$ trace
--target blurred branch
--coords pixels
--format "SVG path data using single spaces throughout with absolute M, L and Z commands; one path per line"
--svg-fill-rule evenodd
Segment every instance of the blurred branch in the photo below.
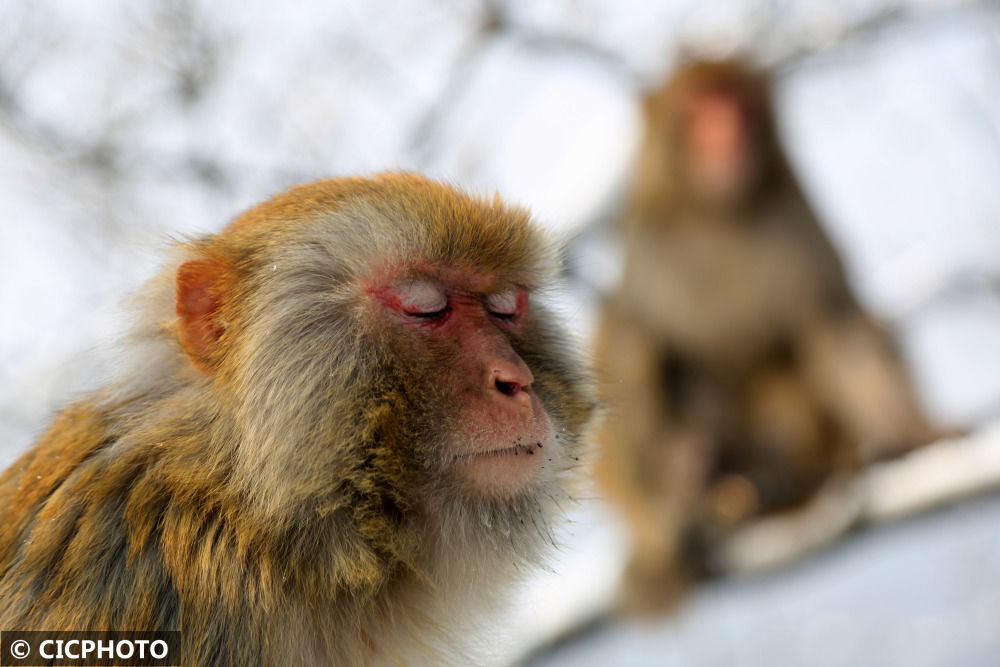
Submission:
M 789 47 L 785 53 L 769 62 L 769 67 L 776 71 L 795 65 L 800 61 L 823 52 L 840 50 L 854 43 L 870 40 L 886 29 L 910 18 L 911 13 L 900 6 L 887 6 L 879 9 L 865 18 L 850 24 L 842 25 L 839 33 L 825 45 L 809 44 L 799 44 Z M 767 38 L 759 24 L 752 43 L 762 43 Z
M 172 72 L 176 83 L 176 96 L 184 105 L 191 105 L 202 97 L 216 79 L 220 70 L 221 53 L 226 40 L 212 24 L 201 15 L 197 0 L 164 0 L 155 16 L 156 25 L 152 29 L 150 37 L 164 41 L 166 51 L 169 55 L 162 64 Z
M 0 54 L 21 54 L 20 58 L 0 58 L 0 125 L 12 137 L 109 185 L 150 179 L 182 181 L 191 180 L 208 189 L 229 191 L 248 174 L 266 172 L 282 181 L 293 182 L 312 175 L 300 169 L 244 163 L 219 158 L 198 146 L 169 151 L 152 149 L 136 141 L 129 132 L 138 128 L 140 137 L 147 132 L 142 125 L 171 105 L 188 113 L 220 80 L 223 51 L 229 39 L 205 16 L 196 0 L 162 0 L 151 15 L 151 22 L 146 25 L 144 16 L 132 29 L 140 50 L 129 57 L 158 59 L 157 66 L 165 72 L 170 83 L 157 95 L 144 98 L 138 106 L 107 113 L 99 129 L 75 132 L 63 123 L 49 120 L 26 104 L 22 83 L 29 80 L 34 69 L 45 64 L 46 58 L 57 57 L 59 47 L 58 40 L 45 49 L 33 43 L 37 30 L 3 30 Z M 3 18 L 27 23 L 26 13 L 8 13 Z M 43 13 L 35 23 L 44 23 L 46 18 Z
M 903 24 L 911 24 L 963 13 L 978 8 L 985 9 L 996 8 L 998 4 L 997 0 L 967 0 L 940 7 L 934 7 L 923 11 L 903 4 L 882 6 L 862 19 L 845 24 L 823 44 L 811 43 L 789 45 L 782 54 L 768 60 L 767 64 L 773 71 L 778 72 L 798 65 L 801 61 L 826 53 L 836 52 L 858 44 L 868 42 L 879 37 L 887 30 L 896 28 Z M 752 43 L 765 43 L 767 38 L 766 26 L 775 24 L 779 19 L 772 17 L 755 26 L 755 33 L 752 39 Z
M 192 152 L 173 154 L 143 150 L 142 157 L 130 154 L 111 129 L 91 139 L 71 134 L 53 123 L 49 123 L 26 111 L 20 102 L 18 91 L 10 87 L 0 71 L 0 123 L 10 134 L 63 161 L 90 172 L 102 180 L 115 182 L 153 175 L 159 178 L 193 178 L 203 185 L 224 190 L 233 179 L 234 165 L 205 155 Z
M 958 271 L 945 276 L 938 282 L 931 285 L 911 300 L 890 314 L 890 318 L 894 321 L 907 320 L 918 316 L 925 311 L 946 303 L 954 303 L 956 300 L 978 298 L 985 296 L 1000 301 L 1000 272 L 976 271 Z
M 433 146 L 439 143 L 442 122 L 449 110 L 455 106 L 474 80 L 490 48 L 499 40 L 510 40 L 530 51 L 544 55 L 568 55 L 591 61 L 616 73 L 620 76 L 635 81 L 635 73 L 628 68 L 620 55 L 602 48 L 586 40 L 562 34 L 538 30 L 515 22 L 502 0 L 483 0 L 480 18 L 476 27 L 455 59 L 452 69 L 440 94 L 431 106 L 426 109 L 414 125 L 409 144 L 413 152 L 422 160 L 426 160 Z
M 408 145 L 421 162 L 425 161 L 437 143 L 441 123 L 448 110 L 454 106 L 473 80 L 482 60 L 493 41 L 505 28 L 505 16 L 498 4 L 492 0 L 484 0 L 479 21 L 466 43 L 456 56 L 444 87 L 432 105 L 425 110 L 414 124 Z
M 63 131 L 54 124 L 44 122 L 34 115 L 26 111 L 21 103 L 18 88 L 9 81 L 4 72 L 0 72 L 0 124 L 13 135 L 45 151 L 70 160 L 83 167 L 107 173 L 117 172 L 115 168 L 117 151 L 112 145 L 100 139 L 95 141 L 84 141 Z

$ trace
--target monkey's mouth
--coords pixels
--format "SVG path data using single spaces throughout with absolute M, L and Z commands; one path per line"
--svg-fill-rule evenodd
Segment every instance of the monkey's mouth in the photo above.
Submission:
M 542 455 L 544 444 L 539 441 L 527 443 L 516 443 L 507 447 L 485 448 L 479 451 L 467 452 L 455 455 L 452 461 L 457 474 L 477 492 L 492 495 L 497 494 L 504 495 L 516 493 L 526 487 L 536 475 L 539 469 L 545 465 L 545 459 Z
M 473 458 L 495 458 L 510 456 L 520 456 L 518 455 L 531 456 L 535 455 L 544 447 L 540 441 L 535 443 L 523 444 L 518 443 L 510 447 L 490 449 L 482 451 L 459 454 L 454 457 L 453 462 Z

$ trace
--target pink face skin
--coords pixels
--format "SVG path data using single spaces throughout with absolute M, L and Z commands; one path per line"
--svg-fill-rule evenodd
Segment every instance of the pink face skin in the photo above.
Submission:
M 423 346 L 454 350 L 454 365 L 442 369 L 442 383 L 455 389 L 455 453 L 451 465 L 457 476 L 476 491 L 492 495 L 515 494 L 529 484 L 542 464 L 544 447 L 553 447 L 552 428 L 548 415 L 532 388 L 534 378 L 531 371 L 509 343 L 522 333 L 529 315 L 529 294 L 523 287 L 497 286 L 495 277 L 474 272 L 450 269 L 423 276 L 402 278 L 368 289 L 390 316 L 404 325 L 415 353 Z
M 696 182 L 709 192 L 729 192 L 740 188 L 749 174 L 752 151 L 746 118 L 739 99 L 731 93 L 702 91 L 689 100 L 685 110 L 687 151 Z

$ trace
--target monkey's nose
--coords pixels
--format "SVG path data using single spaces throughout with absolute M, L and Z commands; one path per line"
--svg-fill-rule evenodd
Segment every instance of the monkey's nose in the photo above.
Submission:
M 528 392 L 534 377 L 522 360 L 518 358 L 516 362 L 506 361 L 497 361 L 492 365 L 491 380 L 494 388 L 502 395 L 527 402 L 529 401 Z

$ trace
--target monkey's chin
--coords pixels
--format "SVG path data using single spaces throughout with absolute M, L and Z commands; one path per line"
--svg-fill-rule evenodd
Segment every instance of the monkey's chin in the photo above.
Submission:
M 475 492 L 493 496 L 514 495 L 528 487 L 538 474 L 540 469 L 546 464 L 545 447 L 548 443 L 547 439 L 505 447 L 484 448 L 478 451 L 462 454 L 455 457 L 453 464 L 456 474 Z

